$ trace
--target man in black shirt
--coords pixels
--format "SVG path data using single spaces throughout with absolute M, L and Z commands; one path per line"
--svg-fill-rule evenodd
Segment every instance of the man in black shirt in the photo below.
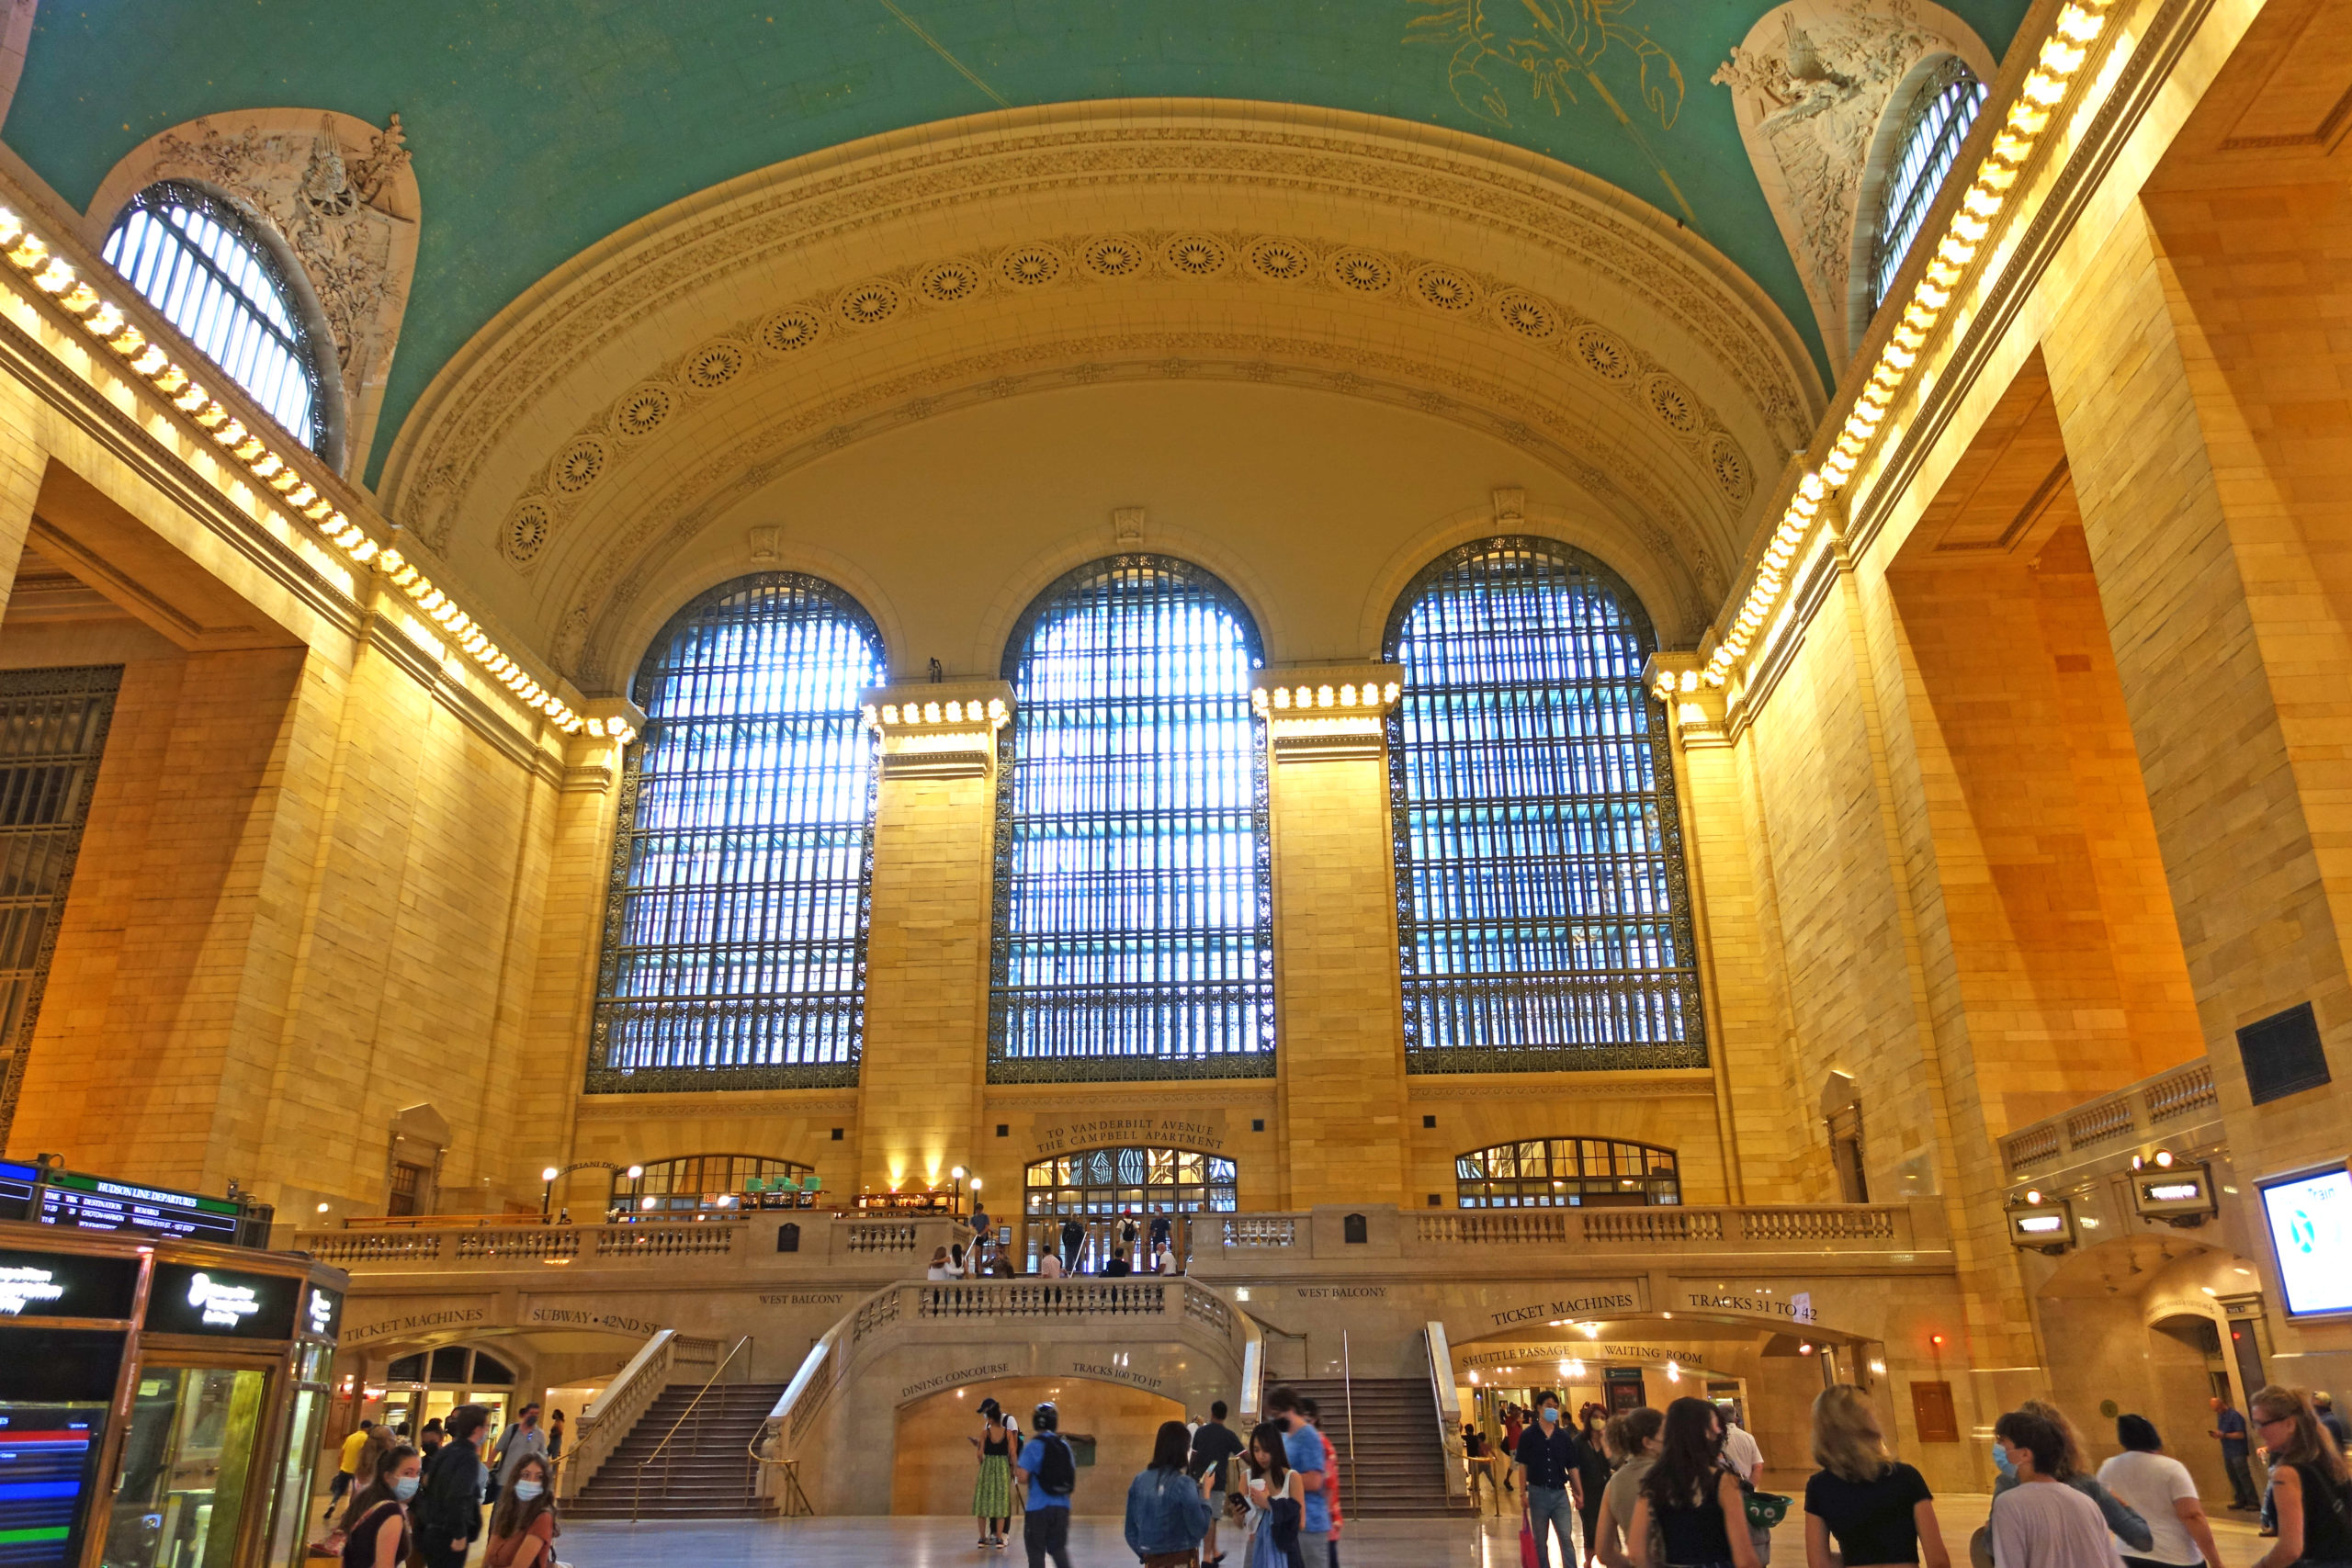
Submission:
M 1211 1407 L 1211 1419 L 1196 1429 L 1192 1438 L 1188 1472 L 1196 1481 L 1213 1470 L 1216 1473 L 1211 1496 L 1214 1511 L 1203 1546 L 1201 1562 L 1205 1565 L 1216 1563 L 1223 1556 L 1216 1551 L 1217 1522 L 1226 1513 L 1231 1460 L 1244 1451 L 1244 1442 L 1225 1424 L 1229 1409 L 1224 1401 L 1216 1401 Z
M 1511 1458 L 1525 1497 L 1539 1568 L 1553 1568 L 1547 1523 L 1557 1531 L 1561 1548 L 1560 1568 L 1577 1568 L 1575 1521 L 1580 1508 L 1582 1484 L 1579 1473 L 1583 1447 L 1575 1433 L 1562 1422 L 1558 1396 L 1548 1392 L 1540 1396 L 1536 1420 L 1523 1430 Z

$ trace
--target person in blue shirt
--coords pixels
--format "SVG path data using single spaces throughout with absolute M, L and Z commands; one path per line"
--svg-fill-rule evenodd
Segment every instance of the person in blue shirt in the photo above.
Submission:
M 1029 1568 L 1045 1568 L 1049 1554 L 1057 1568 L 1070 1568 L 1068 1548 L 1071 1505 L 1069 1496 L 1046 1491 L 1040 1480 L 1050 1445 L 1066 1446 L 1058 1432 L 1058 1411 L 1052 1402 L 1038 1404 L 1033 1414 L 1033 1437 L 1023 1445 L 1015 1467 L 1014 1486 L 1025 1490 L 1024 1544 Z
M 1329 1538 L 1330 1514 L 1322 1435 L 1305 1418 L 1299 1395 L 1288 1385 L 1278 1386 L 1267 1394 L 1267 1415 L 1283 1428 L 1286 1466 L 1300 1476 L 1304 1486 L 1304 1516 L 1300 1535 L 1300 1558 L 1310 1568 L 1326 1568 L 1330 1560 Z
M 2216 1417 L 2216 1425 L 2208 1433 L 2219 1440 L 2233 1496 L 2233 1511 L 2250 1511 L 2257 1507 L 2250 1467 L 2248 1431 L 2245 1416 L 2234 1410 L 2228 1395 L 2214 1396 L 2210 1402 Z
M 1190 1435 L 1182 1421 L 1168 1421 L 1159 1428 L 1150 1465 L 1134 1479 L 1125 1503 L 1125 1535 L 1129 1550 L 1145 1562 L 1182 1559 L 1197 1564 L 1197 1551 L 1213 1521 L 1212 1476 L 1191 1477 L 1186 1469 L 1190 1457 Z

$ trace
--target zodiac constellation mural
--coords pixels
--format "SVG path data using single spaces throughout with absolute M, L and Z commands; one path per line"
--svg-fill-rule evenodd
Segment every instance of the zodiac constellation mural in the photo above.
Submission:
M 1407 0 L 1418 12 L 1407 22 L 1406 43 L 1452 47 L 1447 77 L 1452 95 L 1467 113 L 1498 126 L 1511 124 L 1511 98 L 1502 81 L 1513 70 L 1525 79 L 1531 104 L 1549 105 L 1555 116 L 1592 100 L 1603 107 L 1654 169 L 1688 223 L 1697 222 L 1687 200 L 1651 147 L 1634 113 L 1671 130 L 1683 105 L 1686 88 L 1681 69 L 1665 48 L 1630 20 L 1637 0 Z M 1603 71 L 1632 74 L 1634 113 L 1603 78 Z

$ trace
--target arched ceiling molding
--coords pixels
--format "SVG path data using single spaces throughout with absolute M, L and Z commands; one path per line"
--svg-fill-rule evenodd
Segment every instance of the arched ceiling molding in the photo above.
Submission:
M 1515 534 L 1547 538 L 1582 549 L 1616 571 L 1640 599 L 1663 649 L 1693 646 L 1707 622 L 1692 615 L 1683 586 L 1672 574 L 1669 564 L 1645 549 L 1632 547 L 1626 532 L 1607 516 L 1498 493 L 1483 504 L 1469 506 L 1430 524 L 1401 545 L 1382 566 L 1365 596 L 1360 624 L 1363 657 L 1379 659 L 1391 615 L 1401 594 L 1418 573 L 1448 550 L 1483 539 Z
M 1712 79 L 1732 90 L 1736 116 L 1747 153 L 1794 262 L 1833 367 L 1843 367 L 1851 356 L 1850 275 L 1857 227 L 1874 217 L 1871 154 L 1882 122 L 1903 83 L 1923 60 L 1957 54 L 1985 82 L 1995 75 L 1996 59 L 1968 22 L 1929 0 L 1794 0 L 1766 12 Z
M 707 422 L 718 443 L 699 449 L 681 432 L 677 451 L 621 475 L 571 523 L 543 604 L 567 604 L 553 650 L 558 662 L 592 688 L 610 684 L 642 594 L 662 578 L 662 564 L 720 519 L 737 517 L 744 502 L 791 472 L 874 435 L 1003 397 L 1126 379 L 1195 378 L 1295 386 L 1390 403 L 1469 426 L 1511 445 L 1575 485 L 1613 525 L 1612 558 L 1637 552 L 1658 565 L 1637 574 L 1660 593 L 1651 605 L 1661 629 L 1702 626 L 1721 598 L 1733 545 L 1721 517 L 1703 532 L 1692 525 L 1687 488 L 1679 495 L 1666 481 L 1679 466 L 1662 436 L 1644 443 L 1641 427 L 1609 402 L 1615 428 L 1578 408 L 1576 396 L 1529 375 L 1482 383 L 1454 368 L 1365 347 L 1363 334 L 1337 332 L 1318 338 L 1255 333 L 1230 320 L 1218 331 L 1114 330 L 1057 339 L 1010 334 L 1008 344 L 956 361 L 894 367 L 876 383 L 776 411 L 713 411 Z
M 1684 378 L 1724 386 L 1724 419 L 1748 446 L 1782 450 L 1808 431 L 1824 394 L 1797 335 L 1753 283 L 1702 242 L 1633 197 L 1549 160 L 1476 138 L 1340 112 L 1238 103 L 1157 101 L 1055 106 L 973 118 L 872 139 L 745 175 L 631 225 L 551 275 L 498 315 L 437 377 L 400 435 L 385 473 L 383 501 L 392 514 L 426 538 L 447 535 L 449 517 L 479 511 L 478 481 L 520 429 L 543 437 L 545 409 L 566 400 L 583 412 L 616 394 L 657 361 L 624 345 L 697 315 L 696 300 L 762 301 L 812 259 L 848 254 L 878 227 L 932 219 L 935 229 L 984 226 L 973 212 L 1058 201 L 1097 208 L 1152 192 L 1168 204 L 1352 208 L 1396 223 L 1442 224 L 1460 251 L 1541 258 L 1532 269 L 1631 301 L 1660 329 L 1644 344 Z M 563 398 L 568 384 L 603 376 L 602 396 Z
M 797 572 L 822 580 L 845 592 L 868 614 L 883 640 L 886 661 L 895 672 L 919 658 L 906 618 L 882 581 L 858 560 L 776 529 L 769 534 L 764 550 L 753 557 L 682 563 L 638 603 L 637 611 L 616 636 L 608 686 L 613 693 L 631 696 L 636 673 L 653 640 L 680 609 L 697 595 L 738 578 L 771 571 Z
M 343 413 L 342 472 L 362 474 L 372 445 L 416 260 L 422 199 L 397 114 L 384 130 L 345 114 L 308 108 L 263 108 L 213 113 L 150 137 L 119 162 L 101 183 L 83 220 L 84 237 L 95 251 L 102 248 L 120 209 L 138 191 L 162 179 L 191 179 L 217 190 L 267 222 L 309 288 L 299 311 L 314 340 L 332 346 L 336 374 Z

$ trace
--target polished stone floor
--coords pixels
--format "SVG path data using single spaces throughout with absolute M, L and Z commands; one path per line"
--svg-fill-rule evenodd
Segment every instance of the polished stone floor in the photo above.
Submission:
M 576 1568 L 938 1568 L 991 1562 L 1026 1564 L 1018 1540 L 1003 1553 L 975 1549 L 972 1521 L 959 1517 L 854 1517 L 758 1523 L 576 1524 L 566 1526 L 559 1546 L 560 1559 Z M 1345 1568 L 1518 1568 L 1517 1521 L 1488 1517 L 1479 1520 L 1357 1520 L 1344 1530 L 1340 1558 Z M 1081 1517 L 1072 1524 L 1072 1568 L 1132 1568 L 1116 1517 Z M 1965 1568 L 1967 1534 L 1984 1519 L 1989 1498 L 1955 1495 L 1938 1500 L 1955 1568 Z M 2266 1547 L 2238 1515 L 2215 1518 L 2223 1568 L 2247 1568 Z M 1804 1562 L 1802 1515 L 1793 1513 L 1774 1536 L 1774 1568 L 1797 1568 Z

